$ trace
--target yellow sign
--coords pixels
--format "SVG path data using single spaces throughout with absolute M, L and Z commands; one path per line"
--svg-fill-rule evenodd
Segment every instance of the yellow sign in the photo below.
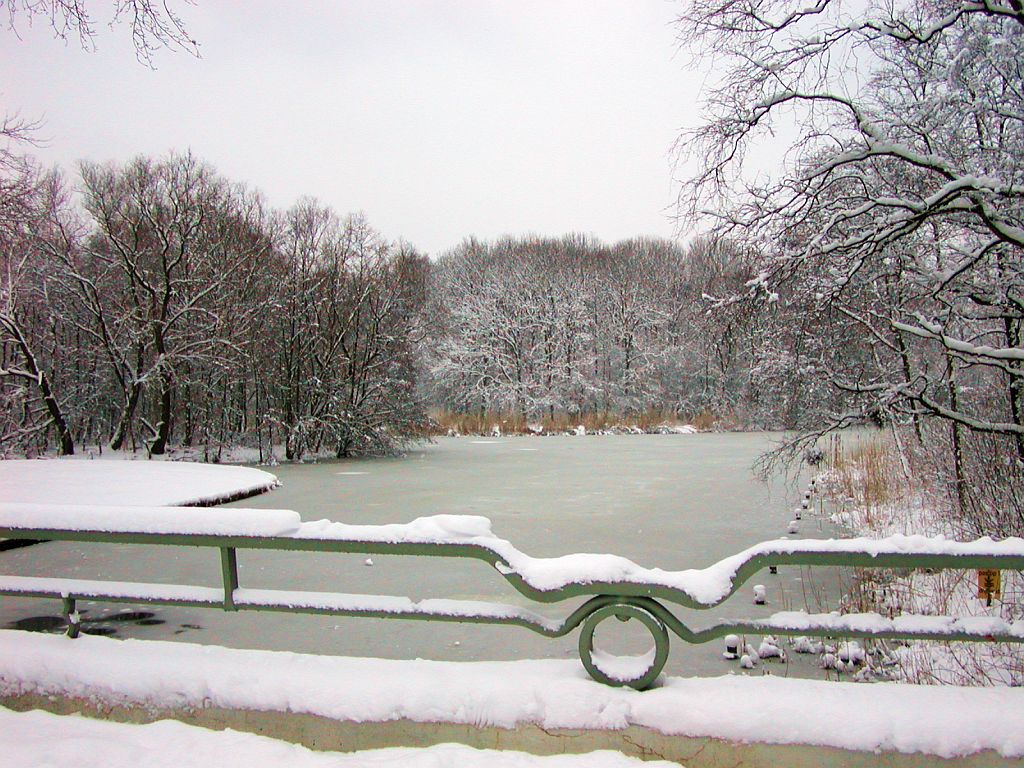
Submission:
M 992 599 L 1001 599 L 1001 575 L 999 570 L 993 569 L 983 569 L 977 571 L 978 577 L 978 598 L 986 601 L 990 603 Z

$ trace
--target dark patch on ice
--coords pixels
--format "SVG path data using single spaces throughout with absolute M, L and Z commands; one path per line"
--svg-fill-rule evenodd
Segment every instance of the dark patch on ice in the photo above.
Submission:
M 104 626 L 83 625 L 81 631 L 83 634 L 99 636 L 115 636 L 118 632 L 116 628 Z
M 182 623 L 180 626 L 184 629 L 188 629 L 199 630 L 203 629 L 203 626 L 189 623 Z
M 23 539 L 0 539 L 0 551 L 6 551 L 48 542 L 46 540 Z
M 124 623 L 131 622 L 140 622 L 154 618 L 155 613 L 147 611 L 128 611 L 120 613 L 112 614 L 92 620 L 95 621 Z
M 67 625 L 66 618 L 58 616 L 34 616 L 17 620 L 9 624 L 7 628 L 37 632 L 51 632 L 65 629 Z
M 162 619 L 152 618 L 145 619 L 137 620 L 136 624 L 140 626 L 152 626 L 161 625 L 166 623 L 166 621 Z

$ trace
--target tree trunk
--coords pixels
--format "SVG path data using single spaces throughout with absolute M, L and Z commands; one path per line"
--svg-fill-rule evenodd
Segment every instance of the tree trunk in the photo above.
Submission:
M 909 352 L 906 346 L 906 341 L 900 331 L 896 330 L 894 336 L 900 358 L 904 379 L 908 384 L 913 381 L 911 367 Z M 911 420 L 915 437 L 919 446 L 923 445 L 924 441 L 919 414 L 914 410 L 911 414 Z
M 1009 376 L 1008 393 L 1010 409 L 1014 423 L 1024 427 L 1024 380 L 1019 376 Z M 1011 347 L 1020 348 L 1022 340 L 1021 321 L 1009 318 L 1004 318 L 1004 329 L 1007 340 Z M 1015 433 L 1014 437 L 1018 460 L 1024 461 L 1024 434 Z M 1021 367 L 1019 361 L 1009 360 L 1008 364 L 1010 368 L 1019 371 Z
M 120 450 L 123 445 L 141 393 L 142 388 L 140 384 L 136 383 L 132 385 L 117 425 L 109 443 L 109 447 L 113 450 Z
M 967 482 L 963 465 L 963 445 L 962 426 L 957 422 L 953 420 L 950 424 L 954 475 L 953 481 L 958 512 L 962 517 L 967 512 Z M 960 409 L 959 396 L 959 389 L 956 379 L 956 370 L 955 363 L 951 356 L 947 356 L 948 376 L 947 382 L 951 408 L 955 411 Z
M 46 374 L 41 372 L 38 375 L 39 387 L 42 397 L 53 424 L 57 432 L 60 445 L 60 455 L 74 455 L 74 441 L 61 408 L 51 390 Z
M 45 407 L 58 437 L 60 455 L 74 455 L 74 441 L 65 416 L 59 402 L 54 395 L 47 375 L 39 367 L 30 346 L 22 333 L 16 317 L 2 317 L 3 326 L 13 339 L 24 361 L 26 371 L 35 382 Z
M 151 447 L 151 454 L 156 455 L 165 454 L 170 435 L 171 421 L 173 402 L 173 383 L 168 373 L 162 372 L 160 378 L 161 385 L 160 402 L 160 420 L 157 426 L 157 432 Z

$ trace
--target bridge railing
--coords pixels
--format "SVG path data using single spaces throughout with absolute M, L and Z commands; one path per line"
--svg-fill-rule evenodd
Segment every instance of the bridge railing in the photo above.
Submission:
M 719 605 L 762 569 L 778 565 L 845 566 L 864 568 L 1024 570 L 1024 539 L 955 541 L 919 536 L 897 536 L 884 539 L 782 540 L 764 542 L 703 569 L 672 571 L 645 568 L 615 555 L 576 554 L 553 558 L 533 558 L 492 533 L 486 517 L 440 515 L 392 525 L 351 525 L 326 521 L 302 522 L 296 513 L 284 510 L 61 506 L 0 503 L 0 538 L 202 547 L 219 551 L 223 585 L 216 587 L 0 575 L 0 595 L 62 599 L 70 637 L 80 634 L 79 600 L 143 603 L 218 608 L 228 611 L 250 610 L 477 623 L 520 626 L 547 637 L 562 637 L 580 627 L 579 650 L 582 663 L 595 681 L 644 689 L 656 680 L 668 658 L 670 632 L 687 643 L 702 643 L 731 634 L 756 633 L 960 641 L 1024 643 L 1024 621 L 1011 622 L 991 617 L 933 616 L 783 612 L 764 618 L 726 621 L 694 631 L 677 618 L 668 605 L 705 609 Z M 554 603 L 578 597 L 590 598 L 559 621 L 518 606 L 477 601 L 438 599 L 411 600 L 406 597 L 248 588 L 240 583 L 236 552 L 248 549 L 468 558 L 485 561 L 518 592 L 536 602 Z M 654 646 L 644 657 L 616 657 L 594 651 L 596 626 L 610 617 L 640 622 L 651 634 Z

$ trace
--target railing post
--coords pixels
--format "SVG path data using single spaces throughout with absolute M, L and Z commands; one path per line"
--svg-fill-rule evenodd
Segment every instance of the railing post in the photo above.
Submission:
M 68 637 L 73 639 L 79 636 L 81 627 L 80 622 L 80 616 L 77 611 L 75 598 L 66 595 L 62 597 L 63 607 L 63 611 L 67 621 L 67 628 L 66 633 Z
M 220 547 L 224 596 L 224 610 L 236 610 L 233 600 L 233 591 L 239 587 L 237 564 L 236 549 L 233 547 Z

